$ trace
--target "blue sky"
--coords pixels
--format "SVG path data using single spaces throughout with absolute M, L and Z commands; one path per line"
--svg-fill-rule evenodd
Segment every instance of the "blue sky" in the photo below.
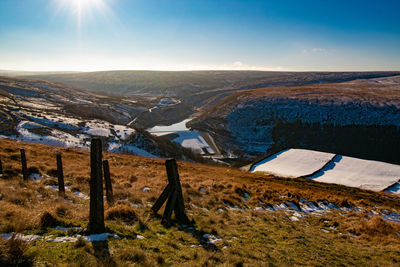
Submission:
M 0 0 L 0 69 L 29 70 L 80 70 L 84 71 L 122 69 L 186 70 L 213 69 L 292 70 L 331 70 L 335 71 L 356 70 L 400 70 L 400 1 L 360 1 L 329 1 L 298 1 L 168 0 Z

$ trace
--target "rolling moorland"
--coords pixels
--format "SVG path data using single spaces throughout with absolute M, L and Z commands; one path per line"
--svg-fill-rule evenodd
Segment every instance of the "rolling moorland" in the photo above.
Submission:
M 231 168 L 184 162 L 178 162 L 186 211 L 194 225 L 180 225 L 175 223 L 169 228 L 162 227 L 160 216 L 152 214 L 150 208 L 167 183 L 164 160 L 104 152 L 103 159 L 109 159 L 115 200 L 114 205 L 105 204 L 105 215 L 109 238 L 102 242 L 91 242 L 95 237 L 86 235 L 84 230 L 88 223 L 89 205 L 89 151 L 18 142 L 7 139 L 0 139 L 0 151 L 4 172 L 0 179 L 0 234 L 5 239 L 0 239 L 0 265 L 55 265 L 88 266 L 92 265 L 113 266 L 119 265 L 160 266 L 180 265 L 187 266 L 273 266 L 302 265 L 324 266 L 332 264 L 347 265 L 396 266 L 400 261 L 400 214 L 400 196 L 329 184 L 318 183 L 307 179 L 280 178 L 256 173 L 250 173 Z M 55 155 L 58 151 L 62 153 L 66 188 L 66 198 L 58 198 Z M 20 147 L 26 150 L 30 179 L 24 182 L 21 177 L 19 151 Z
M 1 78 L 1 121 L 3 126 L 0 134 L 26 140 L 58 145 L 86 147 L 91 135 L 101 135 L 108 151 L 117 152 L 125 151 L 143 155 L 198 159 L 189 151 L 195 147 L 183 139 L 191 137 L 198 138 L 196 150 L 208 147 L 207 143 L 212 144 L 220 159 L 239 165 L 249 162 L 260 156 L 293 147 L 299 147 L 376 160 L 398 163 L 397 151 L 399 147 L 398 128 L 398 89 L 399 81 L 395 73 L 306 73 L 238 72 L 156 72 L 154 81 L 161 80 L 166 77 L 171 94 L 165 93 L 159 86 L 143 95 L 144 85 L 153 87 L 150 72 L 144 72 L 144 77 L 137 77 L 142 71 L 112 72 L 59 74 L 54 77 L 78 77 L 94 81 L 94 85 L 108 78 L 109 92 L 125 83 L 127 87 L 130 81 L 141 80 L 142 87 L 131 86 L 126 93 L 133 96 L 120 96 L 117 89 L 114 95 L 83 89 L 71 85 L 43 80 L 5 77 Z M 188 124 L 195 132 L 172 133 L 164 138 L 158 138 L 145 132 L 143 127 L 177 122 L 187 116 L 195 117 Z M 312 83 L 308 85 L 247 89 L 239 89 L 251 85 L 256 74 L 261 77 L 265 76 L 257 86 L 264 85 L 267 80 L 272 84 L 297 84 Z M 338 81 L 372 76 L 390 76 L 382 78 L 359 79 L 340 83 L 319 83 L 323 81 Z M 238 82 L 224 88 L 213 88 L 220 85 L 229 78 Z M 181 86 L 185 82 L 197 85 L 187 92 Z M 181 151 L 174 143 L 187 144 L 188 151 Z M 199 83 L 207 78 L 211 81 L 200 88 Z M 122 78 L 121 84 L 116 82 L 115 78 Z
M 170 99 L 174 104 L 150 110 L 153 112 L 144 112 L 135 119 L 135 126 L 142 128 L 149 128 L 160 124 L 167 125 L 178 122 L 193 116 L 198 111 L 213 105 L 223 98 L 232 94 L 238 90 L 251 89 L 279 86 L 295 86 L 313 84 L 341 82 L 364 78 L 386 77 L 396 75 L 400 72 L 276 72 L 254 71 L 104 71 L 102 72 L 94 72 L 59 74 L 25 75 L 26 78 L 40 79 L 72 85 L 89 90 L 119 96 L 128 96 L 152 99 L 162 97 Z
M 303 148 L 399 164 L 400 138 L 400 75 L 391 77 L 363 79 L 339 83 L 330 83 L 301 86 L 274 87 L 240 91 L 224 98 L 211 107 L 201 111 L 199 115 L 188 123 L 189 127 L 209 132 L 223 153 L 236 155 L 240 158 L 254 158 L 270 153 L 274 153 L 289 148 Z
M 132 125 L 144 129 L 158 125 L 167 125 L 189 118 L 195 118 L 188 123 L 189 127 L 211 136 L 224 158 L 229 158 L 229 162 L 238 165 L 247 163 L 265 155 L 289 148 L 304 148 L 399 164 L 397 152 L 400 148 L 399 128 L 400 120 L 398 116 L 399 100 L 399 72 L 304 72 L 211 71 L 177 72 L 133 71 L 112 71 L 107 72 L 77 73 L 31 76 L 33 77 L 68 83 L 98 92 L 133 97 L 145 100 L 137 103 L 147 103 L 140 113 L 135 114 Z M 166 103 L 168 105 L 157 105 L 157 101 Z
M 102 137 L 105 150 L 116 152 L 126 152 L 153 157 L 173 157 L 181 159 L 203 160 L 191 151 L 165 139 L 158 138 L 141 129 L 135 129 L 129 126 L 129 122 L 133 121 L 138 115 L 150 108 L 167 105 L 164 102 L 160 103 L 160 99 L 155 98 L 150 100 L 137 97 L 123 97 L 113 96 L 87 91 L 64 84 L 42 81 L 16 78 L 2 77 L 0 81 L 0 134 L 16 139 L 53 145 L 58 146 L 88 148 L 88 143 L 93 135 Z

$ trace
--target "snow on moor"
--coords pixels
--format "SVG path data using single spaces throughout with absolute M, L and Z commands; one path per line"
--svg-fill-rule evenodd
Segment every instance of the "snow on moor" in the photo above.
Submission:
M 288 149 L 275 154 L 253 165 L 250 171 L 255 172 L 260 171 L 269 173 L 275 175 L 294 178 L 302 176 L 310 175 L 320 169 L 332 159 L 335 155 L 330 153 L 326 153 L 317 151 L 313 151 L 302 149 Z
M 297 177 L 308 176 L 307 178 L 313 179 L 319 182 L 332 183 L 376 191 L 381 191 L 387 189 L 386 192 L 397 193 L 398 191 L 397 185 L 400 179 L 400 165 L 391 164 L 377 161 L 366 160 L 316 151 L 300 149 L 290 149 L 282 151 L 259 162 L 253 165 L 250 170 L 252 172 L 260 171 L 284 177 Z
M 214 151 L 201 135 L 199 131 L 191 130 L 189 131 L 185 131 L 163 132 L 153 132 L 152 134 L 159 137 L 164 136 L 171 134 L 177 135 L 177 137 L 173 138 L 172 141 L 179 144 L 183 147 L 191 149 L 197 153 L 201 154 L 205 154 L 204 150 L 208 152 L 207 153 L 211 154 L 215 153 Z
M 337 155 L 333 160 L 317 173 L 310 177 L 310 178 L 320 182 L 341 184 L 346 186 L 355 187 L 377 191 L 381 191 L 391 186 L 400 180 L 400 165 L 391 164 L 382 162 L 361 159 Z
M 179 144 L 183 147 L 191 149 L 197 153 L 204 155 L 206 150 L 210 154 L 214 154 L 215 152 L 205 140 L 201 135 L 199 131 L 194 130 L 190 130 L 185 124 L 191 120 L 191 118 L 187 118 L 187 119 L 171 125 L 165 126 L 156 126 L 146 130 L 154 135 L 159 137 L 173 134 L 178 136 L 172 139 L 172 141 Z
M 54 113 L 40 113 L 40 115 L 35 112 L 31 112 L 24 110 L 20 110 L 15 112 L 26 120 L 20 120 L 16 128 L 19 136 L 10 136 L 13 138 L 25 141 L 65 147 L 88 148 L 91 136 L 101 136 L 109 139 L 108 151 L 113 152 L 128 152 L 148 157 L 155 157 L 152 154 L 131 144 L 125 144 L 124 141 L 136 131 L 129 127 L 122 125 L 114 125 L 108 122 L 99 120 L 90 120 L 86 121 L 71 117 Z

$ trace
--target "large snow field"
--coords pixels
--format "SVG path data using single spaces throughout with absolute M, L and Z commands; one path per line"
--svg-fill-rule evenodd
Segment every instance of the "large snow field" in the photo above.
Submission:
M 258 172 L 256 171 L 264 172 L 278 176 L 290 177 L 295 178 L 312 174 L 320 169 L 332 159 L 336 155 L 329 153 L 321 152 L 302 149 L 288 149 L 275 154 L 253 165 L 250 170 L 252 172 Z
M 198 131 L 169 131 L 171 132 L 166 132 L 152 133 L 153 135 L 160 136 L 164 136 L 170 134 L 175 134 L 179 136 L 175 138 L 172 141 L 179 144 L 183 147 L 191 149 L 197 153 L 202 154 L 207 154 L 203 151 L 205 150 L 210 154 L 216 153 L 214 151 L 204 139 Z
M 332 183 L 376 191 L 382 191 L 400 180 L 400 165 L 391 164 L 382 162 L 361 159 L 343 156 L 338 155 L 337 157 L 326 166 L 310 178 L 320 182 L 328 183 Z
M 112 135 L 110 129 L 110 124 L 106 122 L 102 121 L 91 120 L 93 121 L 86 122 L 85 127 L 86 129 L 83 131 L 86 133 L 95 136 L 99 136 L 108 137 Z
M 72 135 L 59 130 L 53 129 L 48 128 L 34 122 L 25 121 L 21 121 L 17 126 L 17 130 L 20 135 L 18 139 L 24 141 L 40 143 L 50 145 L 56 146 L 73 147 L 79 147 L 83 148 L 82 140 Z M 51 133 L 46 135 L 42 135 L 29 131 L 33 129 L 45 129 L 47 133 Z
M 181 144 L 182 147 L 189 148 L 200 154 L 204 154 L 206 153 L 202 150 L 204 149 L 209 153 L 214 153 L 214 152 L 198 131 L 184 131 L 180 132 L 175 132 L 180 136 L 178 137 L 173 139 L 174 142 Z
M 250 170 L 252 172 L 260 171 L 278 176 L 295 178 L 305 176 L 318 182 L 331 183 L 377 191 L 385 190 L 387 192 L 400 194 L 400 165 L 391 164 L 377 161 L 367 160 L 316 151 L 300 149 L 288 149 L 275 154 L 253 165 Z

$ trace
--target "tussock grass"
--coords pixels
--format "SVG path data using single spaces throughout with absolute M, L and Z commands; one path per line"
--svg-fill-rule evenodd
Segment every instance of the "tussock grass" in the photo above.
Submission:
M 29 248 L 28 244 L 20 240 L 16 239 L 13 237 L 7 241 L 0 239 L 0 266 L 33 266 L 34 262 L 34 255 L 29 253 Z
M 305 179 L 288 179 L 244 172 L 237 169 L 178 161 L 178 166 L 186 209 L 189 218 L 194 220 L 193 230 L 175 224 L 169 229 L 162 227 L 160 217 L 163 207 L 155 217 L 149 209 L 167 184 L 167 179 L 163 160 L 116 154 L 104 153 L 104 158 L 109 160 L 114 193 L 116 201 L 113 207 L 105 204 L 106 228 L 120 236 L 120 240 L 108 240 L 103 247 L 81 240 L 74 243 L 50 243 L 43 240 L 38 240 L 27 244 L 27 255 L 35 255 L 34 264 L 50 265 L 157 266 L 181 265 L 186 266 L 261 266 L 266 264 L 275 265 L 364 265 L 373 262 L 378 265 L 397 265 L 400 261 L 400 239 L 397 235 L 399 225 L 382 220 L 378 217 L 367 217 L 370 210 L 388 210 L 400 212 L 400 198 L 392 195 L 335 185 L 319 183 Z M 5 169 L 16 174 L 0 178 L 0 233 L 18 233 L 52 235 L 67 235 L 71 233 L 60 233 L 48 227 L 58 226 L 87 226 L 89 212 L 89 201 L 74 195 L 75 190 L 89 196 L 89 151 L 57 148 L 43 145 L 20 143 L 9 140 L 0 140 L 0 153 Z M 326 214 L 305 216 L 298 222 L 291 221 L 289 213 L 282 211 L 270 212 L 253 210 L 259 201 L 272 205 L 289 202 L 298 203 L 301 198 L 316 202 L 325 200 L 341 207 L 359 206 L 363 208 L 362 213 L 335 211 Z M 25 148 L 29 167 L 36 167 L 44 178 L 38 181 L 22 181 L 19 158 L 9 157 L 20 148 Z M 53 175 L 56 167 L 55 155 L 62 151 L 65 179 L 65 183 L 68 187 L 65 198 L 59 198 L 57 191 L 47 187 L 58 183 Z M 222 239 L 214 244 L 207 244 L 204 233 Z M 242 210 L 229 210 L 228 206 L 237 206 Z M 150 188 L 149 192 L 142 192 L 144 186 Z M 145 239 L 136 239 L 139 233 Z M 245 194 L 250 195 L 248 199 L 243 198 Z
M 131 207 L 125 204 L 119 204 L 108 209 L 106 213 L 106 219 L 111 220 L 120 220 L 126 223 L 133 223 L 138 220 L 135 210 Z

